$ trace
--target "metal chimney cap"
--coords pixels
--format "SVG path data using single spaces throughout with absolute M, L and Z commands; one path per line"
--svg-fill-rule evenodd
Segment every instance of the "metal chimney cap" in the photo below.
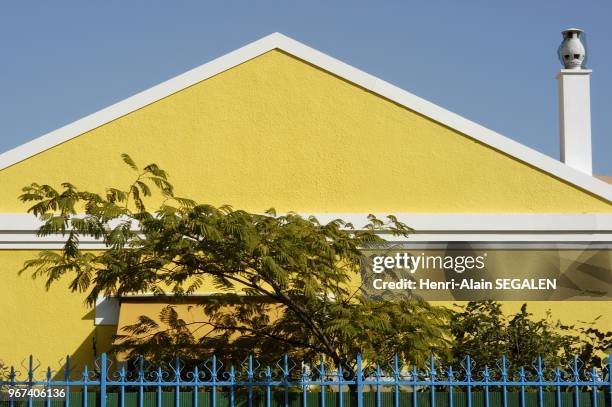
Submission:
M 584 32 L 582 29 L 576 28 L 569 28 L 564 30 L 563 29 L 562 34 L 565 39 L 569 33 L 576 33 L 580 34 Z
M 586 57 L 586 50 L 581 40 L 581 36 L 583 30 L 575 28 L 570 28 L 562 31 L 563 41 L 559 47 L 558 52 L 559 58 L 565 69 L 579 70 L 581 69 Z

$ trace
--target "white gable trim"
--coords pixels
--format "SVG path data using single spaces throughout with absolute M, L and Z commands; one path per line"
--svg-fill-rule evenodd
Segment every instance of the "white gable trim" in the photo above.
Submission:
M 600 180 L 572 168 L 556 160 L 414 95 L 399 88 L 281 34 L 274 33 L 263 38 L 124 100 L 26 143 L 0 155 L 0 170 L 8 167 L 136 110 L 274 49 L 279 49 L 382 96 L 513 157 L 530 165 L 602 198 L 612 201 L 612 186 Z

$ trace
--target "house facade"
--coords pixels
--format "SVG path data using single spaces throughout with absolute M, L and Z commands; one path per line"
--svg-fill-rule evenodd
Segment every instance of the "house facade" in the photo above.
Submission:
M 124 325 L 135 321 L 137 314 L 154 314 L 164 304 L 145 296 L 100 300 L 95 308 L 84 306 L 84 294 L 70 292 L 64 279 L 46 291 L 43 280 L 17 274 L 26 260 L 34 257 L 42 249 L 61 249 L 62 237 L 37 237 L 39 223 L 18 199 L 22 187 L 34 182 L 58 185 L 65 180 L 83 188 L 103 192 L 106 186 L 124 187 L 133 177 L 119 157 L 125 152 L 141 164 L 156 163 L 169 173 L 178 195 L 217 205 L 225 204 L 259 213 L 273 206 L 279 212 L 292 211 L 315 215 L 322 221 L 340 218 L 363 224 L 369 214 L 394 214 L 416 231 L 402 244 L 422 251 L 437 250 L 454 242 L 485 250 L 552 253 L 558 268 L 576 263 L 594 266 L 595 279 L 609 283 L 612 240 L 612 186 L 585 171 L 540 153 L 285 36 L 275 33 L 186 73 L 0 155 L 0 271 L 5 289 L 0 301 L 3 312 L 0 336 L 0 357 L 6 365 L 19 365 L 24 357 L 32 353 L 45 365 L 53 366 L 68 354 L 85 363 L 110 347 L 113 335 Z M 529 300 L 529 309 L 541 316 L 549 308 L 553 316 L 568 321 L 597 319 L 598 328 L 612 328 L 612 298 L 604 294 L 594 300 L 584 293 L 561 299 L 550 297 Z M 505 310 L 516 311 L 526 299 L 504 299 Z M 83 248 L 105 250 L 96 240 L 82 240 Z M 506 256 L 506 262 L 524 266 L 525 257 Z M 451 296 L 434 300 L 440 305 L 450 305 L 458 299 Z M 213 287 L 203 287 L 193 300 L 212 292 Z

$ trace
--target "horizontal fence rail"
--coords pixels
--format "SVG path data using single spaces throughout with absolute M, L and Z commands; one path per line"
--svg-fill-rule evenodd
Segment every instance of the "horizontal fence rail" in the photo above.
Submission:
M 226 365 L 215 356 L 203 362 L 187 364 L 178 358 L 166 365 L 153 365 L 141 357 L 132 363 L 114 363 L 103 353 L 91 369 L 86 364 L 78 373 L 68 357 L 59 373 L 47 368 L 41 379 L 39 366 L 30 355 L 24 377 L 13 366 L 0 379 L 0 405 L 4 407 L 282 407 L 481 407 L 612 407 L 612 354 L 607 359 L 607 365 L 600 369 L 585 367 L 576 356 L 566 367 L 546 368 L 539 356 L 533 366 L 516 368 L 504 357 L 493 367 L 476 368 L 476 364 L 468 355 L 458 367 L 438 365 L 433 355 L 422 368 L 402 365 L 397 356 L 386 366 L 368 364 L 358 354 L 355 363 L 333 366 L 322 361 L 314 364 L 296 363 L 286 356 L 277 362 L 263 367 L 252 355 L 238 366 Z

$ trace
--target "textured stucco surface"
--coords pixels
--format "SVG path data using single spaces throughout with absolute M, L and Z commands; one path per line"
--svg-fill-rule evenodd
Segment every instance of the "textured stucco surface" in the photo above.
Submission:
M 49 291 L 45 290 L 45 282 L 44 278 L 32 279 L 29 272 L 19 276 L 18 272 L 22 267 L 25 260 L 35 257 L 38 251 L 21 250 L 9 251 L 0 249 L 0 275 L 3 291 L 0 297 L 0 360 L 6 365 L 15 365 L 17 369 L 30 354 L 41 362 L 40 377 L 43 377 L 46 367 L 50 366 L 54 372 L 62 366 L 66 355 L 70 355 L 80 367 L 85 363 L 91 364 L 94 354 L 94 346 L 98 353 L 107 349 L 116 330 L 114 326 L 94 326 L 94 310 L 83 303 L 85 295 L 78 293 L 71 293 L 68 288 L 68 280 L 64 280 L 52 286 Z
M 20 212 L 24 207 L 15 199 L 23 185 L 36 181 L 56 184 L 67 179 L 79 186 L 101 191 L 107 185 L 125 186 L 128 171 L 118 157 L 125 151 L 141 164 L 156 162 L 170 172 L 180 194 L 216 204 L 228 204 L 250 210 L 261 211 L 273 206 L 282 211 L 333 212 L 612 212 L 612 204 L 599 199 L 397 105 L 278 51 L 272 51 L 13 166 L 0 171 L 0 212 Z
M 0 213 L 24 212 L 25 207 L 16 200 L 23 186 L 32 182 L 56 184 L 68 180 L 77 186 L 101 192 L 105 186 L 126 186 L 134 176 L 120 160 L 120 153 L 128 153 L 142 165 L 154 161 L 169 172 L 178 194 L 214 204 L 227 204 L 258 212 L 274 206 L 280 211 L 343 212 L 545 213 L 612 212 L 612 205 L 397 105 L 275 50 L 130 114 L 0 172 Z M 87 362 L 93 355 L 93 336 L 99 352 L 107 348 L 115 327 L 93 327 L 93 311 L 83 305 L 83 295 L 68 293 L 66 280 L 46 292 L 43 281 L 16 275 L 25 260 L 35 256 L 36 251 L 0 251 L 0 269 L 4 290 L 1 302 L 0 360 L 17 364 L 27 355 L 34 352 L 44 364 L 54 364 L 67 353 Z M 567 303 L 533 302 L 529 308 L 541 314 L 548 308 L 565 321 L 588 320 L 597 315 L 609 315 L 598 322 L 601 327 L 611 327 L 612 302 Z M 513 310 L 521 304 L 508 304 Z

